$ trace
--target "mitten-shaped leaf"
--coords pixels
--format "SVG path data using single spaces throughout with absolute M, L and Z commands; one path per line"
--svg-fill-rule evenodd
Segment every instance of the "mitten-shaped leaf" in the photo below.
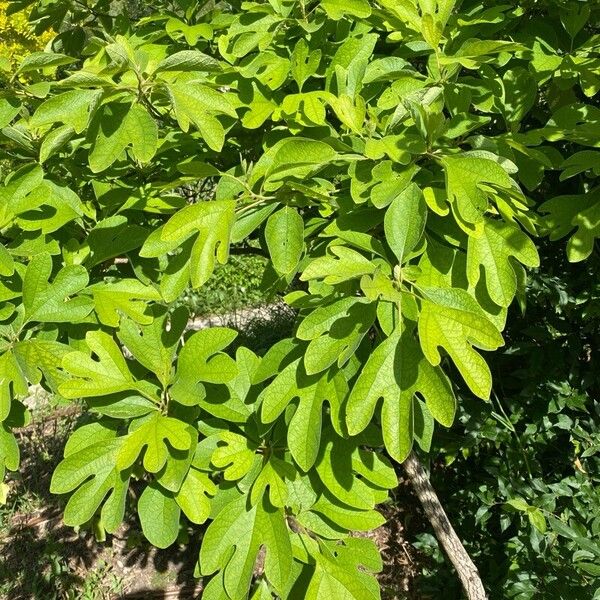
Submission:
M 224 265 L 229 255 L 229 247 L 231 231 L 235 216 L 234 211 L 235 203 L 228 200 L 219 201 L 200 202 L 184 208 L 171 217 L 161 230 L 157 230 L 153 236 L 149 237 L 139 253 L 143 257 L 159 257 L 180 246 L 190 237 L 197 233 L 197 238 L 192 247 L 191 254 L 188 260 L 189 276 L 194 287 L 200 287 L 208 280 L 214 271 L 215 260 Z
M 441 160 L 445 171 L 448 199 L 455 204 L 459 223 L 463 225 L 467 231 L 472 231 L 476 225 L 480 224 L 488 207 L 488 197 L 493 191 L 495 186 L 502 188 L 511 188 L 510 177 L 502 167 L 496 162 L 487 158 L 465 154 L 454 156 L 446 156 Z
M 452 359 L 472 392 L 482 399 L 489 399 L 492 381 L 490 370 L 482 356 L 473 347 L 477 347 L 486 350 L 494 350 L 503 345 L 502 336 L 477 303 L 466 291 L 458 289 L 426 288 L 418 325 L 420 343 L 426 358 L 432 365 L 437 366 L 441 361 L 439 347 L 443 347 Z
M 198 403 L 205 397 L 205 390 L 201 382 L 214 383 L 226 383 L 235 378 L 238 373 L 237 366 L 233 359 L 221 351 L 235 339 L 237 334 L 234 330 L 218 327 L 199 331 L 193 334 L 185 343 L 178 357 L 176 373 L 170 391 L 171 396 L 179 403 L 190 406 Z
M 96 309 L 96 313 L 101 323 L 111 327 L 119 327 L 121 315 L 125 315 L 139 323 L 148 325 L 152 322 L 153 318 L 149 308 L 148 301 L 161 301 L 161 295 L 154 287 L 145 285 L 136 279 L 123 279 L 116 282 L 102 282 L 89 287 L 86 291 L 92 294 Z
M 90 133 L 92 140 L 92 149 L 89 155 L 89 164 L 92 171 L 98 173 L 108 169 L 122 154 L 129 146 L 135 159 L 142 163 L 150 162 L 156 152 L 158 144 L 158 128 L 155 122 L 144 107 L 140 104 L 112 103 L 104 106 L 92 122 Z
M 70 297 L 82 291 L 88 283 L 88 273 L 83 267 L 76 265 L 68 266 L 59 271 L 52 283 L 48 282 L 52 271 L 52 259 L 49 254 L 43 253 L 35 256 L 28 265 L 23 282 L 23 301 L 26 321 L 49 322 L 79 322 L 93 310 L 93 302 L 90 297 L 82 296 Z
M 78 429 L 70 439 L 65 449 L 65 456 L 54 472 L 50 487 L 51 493 L 62 494 L 76 490 L 70 497 L 65 509 L 64 520 L 66 524 L 74 526 L 83 524 L 93 517 L 100 505 L 104 502 L 101 512 L 101 520 L 104 527 L 108 532 L 114 532 L 122 521 L 125 508 L 125 503 L 129 480 L 129 472 L 118 469 L 116 465 L 116 458 L 125 438 L 116 437 L 116 431 L 97 422 Z

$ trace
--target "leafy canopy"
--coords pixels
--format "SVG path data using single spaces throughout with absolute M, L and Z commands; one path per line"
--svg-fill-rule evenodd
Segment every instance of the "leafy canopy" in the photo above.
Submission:
M 261 0 L 254 2 L 153 1 L 125 12 L 118 2 L 10 1 L 9 11 L 18 12 L 26 5 L 35 32 L 58 32 L 44 51 L 31 53 L 9 70 L 0 94 L 0 149 L 7 168 L 0 190 L 0 471 L 18 469 L 19 453 L 12 430 L 22 424 L 28 385 L 39 384 L 66 399 L 83 399 L 91 419 L 74 433 L 51 482 L 54 493 L 70 495 L 64 521 L 115 532 L 128 508 L 136 509 L 144 535 L 159 548 L 175 543 L 184 527 L 210 521 L 200 551 L 198 574 L 209 577 L 205 598 L 287 597 L 378 598 L 381 563 L 372 541 L 348 535 L 382 525 L 378 508 L 397 482 L 389 458 L 401 463 L 416 444 L 428 452 L 436 428 L 452 426 L 459 396 L 472 395 L 488 401 L 493 383 L 485 353 L 503 347 L 502 331 L 513 299 L 525 303 L 526 269 L 539 266 L 535 236 L 568 237 L 567 254 L 575 262 L 590 256 L 600 231 L 599 145 L 600 133 L 598 8 L 593 2 L 547 0 L 494 5 L 476 0 Z M 233 252 L 265 255 L 264 288 L 284 297 L 297 316 L 294 334 L 258 354 L 236 342 L 236 331 L 220 328 L 191 332 L 179 300 L 189 288 L 201 288 Z M 144 488 L 134 504 L 128 490 L 132 477 Z

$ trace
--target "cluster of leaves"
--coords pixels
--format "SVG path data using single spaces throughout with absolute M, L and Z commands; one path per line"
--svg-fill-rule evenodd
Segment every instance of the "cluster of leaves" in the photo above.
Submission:
M 448 464 L 434 471 L 434 482 L 475 558 L 494 598 L 599 598 L 600 573 L 600 429 L 600 375 L 597 352 L 600 341 L 600 284 L 597 279 L 598 257 L 583 266 L 566 265 L 554 248 L 546 247 L 542 255 L 548 267 L 534 277 L 528 291 L 527 318 L 514 316 L 507 329 L 507 351 L 494 357 L 492 363 L 498 394 L 488 406 L 466 400 L 458 428 L 438 441 L 435 450 Z M 454 576 L 445 569 L 441 561 L 424 584 L 451 597 L 460 595 Z M 423 550 L 439 552 L 430 537 L 424 536 L 418 544 Z
M 300 589 L 307 597 L 377 598 L 380 558 L 372 541 L 348 535 L 383 523 L 376 509 L 396 482 L 390 458 L 401 463 L 415 444 L 428 451 L 436 423 L 449 428 L 455 418 L 457 386 L 487 401 L 493 378 L 481 351 L 501 348 L 508 306 L 525 292 L 525 269 L 540 263 L 532 236 L 544 231 L 555 239 L 569 235 L 568 256 L 577 262 L 591 254 L 598 231 L 600 196 L 595 184 L 600 124 L 594 98 L 599 88 L 600 38 L 593 33 L 600 13 L 594 3 L 574 1 L 511 2 L 491 8 L 478 0 L 274 0 L 254 2 L 153 1 L 138 19 L 118 11 L 110 1 L 12 0 L 14 11 L 29 5 L 36 30 L 59 30 L 48 51 L 25 56 L 0 95 L 0 149 L 17 166 L 0 186 L 0 459 L 1 471 L 18 469 L 18 449 L 12 431 L 27 419 L 21 400 L 37 382 L 65 398 L 85 399 L 95 420 L 75 431 L 53 476 L 52 491 L 69 495 L 64 521 L 115 532 L 129 503 L 135 505 L 146 538 L 161 548 L 176 541 L 183 520 L 198 525 L 210 520 L 200 552 L 199 573 L 211 577 L 204 598 L 291 597 Z M 201 288 L 228 258 L 231 244 L 239 250 L 260 248 L 269 258 L 263 279 L 299 313 L 294 333 L 259 356 L 243 346 L 227 354 L 236 333 L 223 327 L 186 334 L 187 311 L 173 308 L 188 288 Z M 188 201 L 180 189 L 206 181 L 213 194 Z M 129 484 L 134 477 L 144 489 L 134 503 Z

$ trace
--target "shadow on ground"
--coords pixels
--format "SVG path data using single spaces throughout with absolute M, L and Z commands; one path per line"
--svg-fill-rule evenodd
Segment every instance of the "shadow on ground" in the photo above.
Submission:
M 60 410 L 38 415 L 34 423 L 19 433 L 22 462 L 21 475 L 15 474 L 9 481 L 10 490 L 7 504 L 0 508 L 0 597 L 4 600 L 54 600 L 71 599 L 100 600 L 118 598 L 178 598 L 185 599 L 197 597 L 200 589 L 193 573 L 198 554 L 199 540 L 190 539 L 188 543 L 161 550 L 154 549 L 145 541 L 134 518 L 124 524 L 116 534 L 99 543 L 90 530 L 77 531 L 62 524 L 63 500 L 49 493 L 51 475 L 62 454 L 65 443 L 78 417 Z

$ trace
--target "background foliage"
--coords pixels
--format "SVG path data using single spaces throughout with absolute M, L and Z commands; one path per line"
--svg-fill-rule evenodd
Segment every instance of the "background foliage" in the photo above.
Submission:
M 29 22 L 27 12 L 19 12 L 10 16 L 7 14 L 8 2 L 4 1 L 0 3 L 0 60 L 6 59 L 0 72 L 5 76 L 6 70 L 16 66 L 16 61 L 31 52 L 41 50 L 47 42 L 51 40 L 53 36 L 53 32 L 45 32 L 40 35 L 35 35 L 32 27 Z

